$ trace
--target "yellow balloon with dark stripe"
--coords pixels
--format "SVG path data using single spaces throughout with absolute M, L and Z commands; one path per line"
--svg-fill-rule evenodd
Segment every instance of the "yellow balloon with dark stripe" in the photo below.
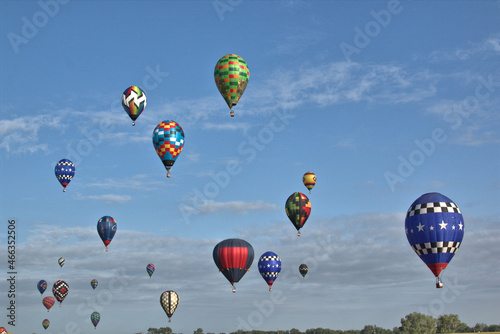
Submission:
M 316 183 L 316 176 L 313 172 L 307 171 L 303 176 L 303 182 L 306 187 L 309 191 L 310 192 L 315 185 Z

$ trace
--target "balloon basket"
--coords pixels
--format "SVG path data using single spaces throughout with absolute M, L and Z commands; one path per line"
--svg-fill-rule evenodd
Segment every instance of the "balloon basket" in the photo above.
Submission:
M 135 121 L 134 122 L 133 120 L 132 125 L 135 126 Z
M 231 117 L 234 117 L 234 111 L 231 110 L 230 113 Z
M 64 190 L 63 188 L 63 192 L 66 192 L 65 188 Z

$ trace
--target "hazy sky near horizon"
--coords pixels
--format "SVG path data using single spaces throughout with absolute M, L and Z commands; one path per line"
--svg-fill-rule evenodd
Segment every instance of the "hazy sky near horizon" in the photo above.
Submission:
M 500 304 L 500 234 L 499 230 L 500 168 L 500 1 L 310 1 L 294 0 L 120 1 L 42 0 L 0 2 L 1 51 L 0 160 L 1 269 L 0 298 L 3 312 L 0 324 L 13 333 L 138 333 L 152 327 L 170 326 L 174 332 L 188 334 L 199 328 L 212 333 L 246 330 L 306 329 L 310 328 L 359 329 L 368 324 L 393 329 L 408 313 L 456 314 L 469 325 L 498 323 Z M 444 273 L 445 289 L 435 289 L 433 274 L 410 248 L 404 232 L 405 213 L 413 201 L 427 192 L 438 192 L 452 199 L 463 211 L 465 230 L 464 242 Z M 250 73 L 249 84 L 232 117 L 214 82 L 213 71 L 218 59 L 232 52 L 246 59 Z M 255 261 L 234 292 L 211 258 L 214 245 L 226 238 L 241 238 L 253 245 Z M 150 138 L 156 125 L 167 118 L 179 122 L 185 133 L 185 145 L 168 178 Z M 299 237 L 285 214 L 284 204 L 290 193 L 301 191 L 311 199 L 312 212 Z M 147 107 L 133 127 L 121 104 L 121 93 L 132 84 L 141 87 L 147 95 Z M 51 285 L 61 278 L 71 287 L 67 299 L 47 312 L 40 296 L 35 284 L 43 278 Z M 258 257 L 268 250 L 281 256 L 283 270 L 270 291 L 257 270 Z M 15 298 L 8 297 L 7 232 L 10 219 L 16 222 Z M 107 253 L 95 229 L 98 219 L 109 215 L 117 220 L 118 230 Z M 54 174 L 55 163 L 65 157 L 76 164 L 76 174 L 64 193 Z M 164 290 L 176 290 L 181 300 L 170 324 L 158 300 Z M 317 183 L 310 194 L 302 183 L 302 175 L 309 170 L 317 174 Z M 16 326 L 9 326 L 6 307 L 14 299 L 16 307 Z M 101 320 L 95 331 L 89 319 L 93 310 L 101 313 Z M 306 262 L 311 270 L 304 280 L 297 267 Z M 151 279 L 146 272 L 148 262 L 157 268 Z M 44 332 L 41 322 L 47 317 L 52 323 Z M 89 284 L 93 278 L 100 282 L 94 291 Z M 61 269 L 57 261 L 61 256 L 67 260 Z

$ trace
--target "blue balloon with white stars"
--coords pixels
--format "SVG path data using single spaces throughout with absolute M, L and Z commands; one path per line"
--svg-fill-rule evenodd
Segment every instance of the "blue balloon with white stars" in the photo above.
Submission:
M 269 291 L 272 291 L 272 286 L 279 274 L 281 270 L 281 260 L 277 254 L 273 252 L 269 251 L 262 254 L 258 262 L 258 268 L 261 275 L 268 285 L 269 287 Z
M 464 222 L 462 214 L 457 205 L 449 198 L 439 193 L 426 193 L 413 202 L 407 212 L 405 223 L 405 231 L 408 241 L 415 252 L 434 274 L 438 278 L 451 260 L 460 246 L 464 235 Z

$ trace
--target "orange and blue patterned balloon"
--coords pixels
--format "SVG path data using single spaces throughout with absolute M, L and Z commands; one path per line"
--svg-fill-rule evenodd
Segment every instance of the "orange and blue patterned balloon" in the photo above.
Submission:
M 146 96 L 142 89 L 136 86 L 131 86 L 125 90 L 123 94 L 121 99 L 123 108 L 132 120 L 132 125 L 135 125 L 135 121 L 145 109 L 147 102 Z
M 50 308 L 55 304 L 55 300 L 54 298 L 49 296 L 50 297 L 45 297 L 42 302 L 45 307 L 46 307 L 48 312 L 49 312 Z
M 99 312 L 93 312 L 90 317 L 91 321 L 95 328 L 98 324 L 100 320 L 100 316 Z
M 50 323 L 51 322 L 47 319 L 44 319 L 42 322 L 42 326 L 43 326 L 45 330 L 49 327 Z
M 272 291 L 272 286 L 281 271 L 281 260 L 279 256 L 274 252 L 268 251 L 261 255 L 258 262 L 258 268 L 261 275 L 268 285 L 269 287 L 269 291 Z
M 170 177 L 170 169 L 174 164 L 177 158 L 181 152 L 185 143 L 183 130 L 179 124 L 172 120 L 165 120 L 157 125 L 153 132 L 152 138 L 154 147 L 158 155 L 162 161 L 167 171 L 167 177 Z
M 154 265 L 150 263 L 151 264 L 148 264 L 146 268 L 147 272 L 150 277 L 150 279 L 155 270 L 155 266 Z
M 246 62 L 240 56 L 233 54 L 229 54 L 222 57 L 217 63 L 214 70 L 214 78 L 218 89 L 230 109 L 231 116 L 233 117 L 234 113 L 231 107 L 236 106 L 247 86 L 249 79 L 249 70 Z
M 311 212 L 311 204 L 307 196 L 299 192 L 296 192 L 290 195 L 285 204 L 285 210 L 287 215 L 289 219 L 298 231 L 298 236 L 300 236 L 300 230 L 306 222 Z
M 44 280 L 40 280 L 37 285 L 37 288 L 39 292 L 43 295 L 43 294 L 45 291 L 47 287 L 47 282 Z
M 98 233 L 102 240 L 106 248 L 106 253 L 108 250 L 108 246 L 112 240 L 116 232 L 117 228 L 117 223 L 114 218 L 113 218 L 109 216 L 104 216 L 99 219 L 99 220 L 97 224 L 97 229 Z
M 55 175 L 60 183 L 63 187 L 63 192 L 67 191 L 65 190 L 68 185 L 73 178 L 75 174 L 75 165 L 70 160 L 66 159 L 62 159 L 56 164 L 55 169 Z
M 95 290 L 95 289 L 98 285 L 98 281 L 95 279 L 93 279 L 90 283 L 93 289 Z
M 315 186 L 316 182 L 316 176 L 313 172 L 307 171 L 303 176 L 303 183 L 309 191 L 310 194 L 312 189 Z

